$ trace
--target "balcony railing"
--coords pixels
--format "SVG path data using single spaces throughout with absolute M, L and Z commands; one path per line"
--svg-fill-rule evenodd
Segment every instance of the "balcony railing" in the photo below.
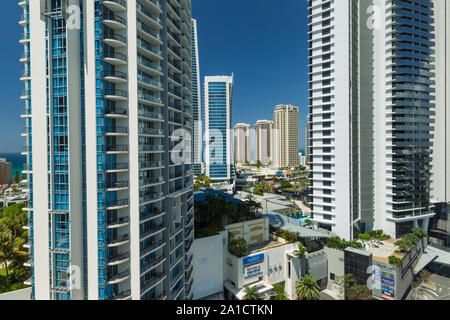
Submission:
M 144 265 L 142 265 L 140 269 L 141 269 L 141 273 L 143 273 L 150 269 L 151 268 L 158 264 L 166 258 L 164 257 L 166 256 L 162 255 L 158 257 L 150 260 Z
M 152 226 L 152 227 L 144 232 L 141 233 L 140 237 L 141 239 L 146 237 L 150 235 L 158 232 L 164 229 L 165 228 L 163 224 L 159 224 L 159 225 Z
M 116 207 L 125 206 L 129 204 L 129 200 L 128 198 L 126 199 L 114 200 L 110 200 L 106 202 L 108 208 L 109 207 Z
M 126 271 L 115 274 L 112 274 L 108 275 L 107 280 L 108 278 L 108 282 L 112 282 L 120 280 L 125 278 L 129 276 L 131 271 L 127 270 Z
M 161 246 L 166 242 L 163 241 L 157 241 L 150 243 L 148 247 L 145 248 L 140 250 L 140 252 L 141 256 L 142 256 L 152 251 Z
M 108 259 L 108 263 L 115 263 L 126 260 L 127 259 L 130 257 L 130 253 L 127 251 L 125 253 L 113 256 L 110 256 Z
M 108 219 L 107 224 L 109 225 L 107 226 L 112 226 L 121 225 L 129 223 L 129 217 L 127 216 L 123 217 L 122 217 L 114 219 Z
M 141 287 L 141 290 L 142 292 L 150 288 L 156 284 L 157 283 L 161 281 L 164 277 L 165 276 L 161 273 L 157 273 L 153 275 L 149 280 L 145 281 Z
M 129 239 L 129 234 L 125 234 L 125 235 L 118 236 L 109 238 L 107 241 L 108 244 L 111 245 L 119 243 L 128 241 Z

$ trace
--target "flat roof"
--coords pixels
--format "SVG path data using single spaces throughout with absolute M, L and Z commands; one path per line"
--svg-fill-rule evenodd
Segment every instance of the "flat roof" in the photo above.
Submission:
M 289 244 L 289 243 L 276 240 L 268 240 L 270 241 L 259 242 L 261 243 L 252 244 L 248 245 L 249 253 L 248 255 L 267 250 Z
M 372 254 L 374 260 L 378 260 L 378 261 L 387 263 L 389 262 L 388 258 L 393 255 L 398 256 L 395 252 L 397 247 L 394 243 L 399 239 L 390 239 L 382 241 L 378 240 L 371 240 L 365 241 L 359 240 L 359 242 L 364 244 L 365 248 L 364 250 Z
M 280 228 L 284 230 L 296 233 L 298 232 L 302 238 L 327 238 L 331 237 L 330 235 L 314 230 L 299 226 L 300 225 L 293 224 L 288 221 L 287 217 L 277 213 L 271 212 L 267 213 L 264 213 L 261 215 L 269 217 L 269 222 L 271 226 L 276 228 Z

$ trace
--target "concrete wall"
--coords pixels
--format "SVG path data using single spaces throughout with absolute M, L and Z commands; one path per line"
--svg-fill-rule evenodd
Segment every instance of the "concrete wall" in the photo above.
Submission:
M 218 235 L 194 240 L 193 245 L 193 263 L 194 267 L 193 276 L 194 281 L 192 290 L 194 294 L 193 299 L 196 300 L 204 298 L 214 294 L 223 292 L 224 272 L 224 258 L 226 254 L 228 241 L 226 230 Z
M 235 239 L 242 238 L 246 240 L 249 245 L 267 241 L 269 240 L 269 220 L 267 216 L 265 218 L 233 224 L 226 226 L 225 229 L 230 232 L 230 237 Z
M 327 255 L 328 263 L 328 282 L 327 289 L 332 291 L 336 293 L 337 295 L 341 295 L 340 291 L 340 287 L 336 284 L 335 280 L 336 280 L 340 277 L 344 276 L 345 272 L 344 251 L 339 250 L 326 247 L 324 247 L 324 250 Z M 332 274 L 336 275 L 333 281 L 330 276 Z

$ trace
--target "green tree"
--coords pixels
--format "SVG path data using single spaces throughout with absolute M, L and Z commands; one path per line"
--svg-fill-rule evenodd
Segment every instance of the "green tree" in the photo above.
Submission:
M 353 274 L 348 274 L 337 278 L 336 283 L 339 287 L 340 293 L 345 295 L 346 300 L 373 300 L 372 292 L 368 289 L 367 285 L 358 284 L 356 279 Z
M 273 289 L 276 295 L 272 297 L 271 296 L 271 300 L 289 300 L 286 294 L 284 285 L 283 283 L 273 284 L 274 289 Z
M 16 170 L 15 173 L 13 181 L 16 185 L 17 184 L 20 182 L 20 175 L 18 170 Z
M 194 191 L 197 191 L 204 187 L 205 188 L 209 188 L 211 187 L 212 179 L 211 179 L 207 176 L 200 176 L 196 178 L 194 185 Z
M 260 300 L 259 290 L 255 287 L 253 287 L 245 286 L 244 291 L 245 289 L 245 300 Z
M 248 253 L 248 246 L 246 240 L 240 238 L 238 239 L 233 239 L 229 241 L 228 249 L 230 253 L 238 257 L 243 257 L 247 255 Z
M 258 169 L 262 167 L 263 166 L 260 160 L 258 160 L 256 166 Z
M 296 282 L 296 292 L 298 296 L 299 300 L 318 300 L 320 296 L 320 288 L 318 284 L 317 285 L 317 280 L 312 276 L 308 274 L 306 274 L 300 279 Z
M 418 238 L 420 239 L 426 237 L 428 237 L 428 234 L 421 228 L 413 228 L 411 231 L 413 235 L 414 235 Z

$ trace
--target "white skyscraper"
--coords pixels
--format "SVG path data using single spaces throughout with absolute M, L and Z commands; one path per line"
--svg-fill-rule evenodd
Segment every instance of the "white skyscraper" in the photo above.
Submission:
M 234 168 L 233 140 L 232 139 L 233 134 L 232 127 L 232 100 L 234 81 L 234 76 L 206 76 L 204 86 L 205 125 L 204 139 L 205 143 L 204 154 L 206 169 L 206 175 L 216 182 L 230 181 L 235 177 Z
M 23 59 L 25 70 L 22 79 L 26 84 L 22 98 L 25 102 L 26 144 L 23 154 L 27 156 L 30 190 L 29 215 L 32 299 L 74 299 L 107 300 L 188 299 L 192 298 L 193 178 L 190 149 L 186 147 L 185 158 L 178 159 L 180 139 L 192 133 L 191 55 L 191 1 L 148 0 L 79 0 L 57 1 L 31 0 L 18 3 L 24 8 L 24 18 L 20 23 L 25 29 L 21 42 L 25 48 Z
M 203 153 L 203 143 L 202 120 L 202 106 L 200 78 L 200 70 L 199 57 L 198 42 L 197 21 L 192 18 L 192 32 L 191 30 L 192 38 L 192 97 L 193 111 L 194 131 L 194 135 L 192 140 L 193 148 L 192 146 L 194 173 L 196 175 L 201 175 L 203 167 L 202 163 Z
M 256 146 L 256 161 L 260 161 L 263 165 L 271 164 L 273 160 L 273 147 L 274 142 L 273 135 L 273 121 L 265 120 L 260 120 L 255 124 Z
M 250 162 L 250 130 L 251 128 L 250 124 L 239 123 L 235 125 L 234 130 L 234 159 L 236 163 L 244 164 Z
M 311 162 L 311 201 L 312 220 L 317 226 L 334 232 L 341 237 L 348 239 L 353 238 L 353 225 L 359 220 L 358 163 L 358 131 L 359 81 L 358 77 L 359 55 L 358 49 L 359 45 L 359 6 L 358 1 L 347 0 L 331 1 L 311 0 L 309 10 L 310 86 L 309 150 L 308 155 Z
M 430 236 L 440 239 L 441 245 L 450 246 L 450 220 L 448 219 L 450 212 L 450 2 L 446 0 L 435 0 L 436 54 L 435 52 L 436 66 L 436 103 L 435 130 L 433 148 L 432 199 L 436 206 L 436 217 L 434 218 L 430 227 Z
M 430 184 L 432 132 L 434 69 L 433 61 L 434 33 L 433 26 L 434 10 L 432 2 L 415 0 L 407 2 L 363 1 L 352 0 L 323 2 L 318 0 L 310 0 L 310 83 L 309 154 L 311 158 L 312 200 L 313 222 L 347 239 L 353 238 L 353 229 L 358 226 L 361 231 L 380 229 L 393 237 L 399 237 L 416 227 L 428 228 L 429 218 L 434 215 L 430 202 Z

